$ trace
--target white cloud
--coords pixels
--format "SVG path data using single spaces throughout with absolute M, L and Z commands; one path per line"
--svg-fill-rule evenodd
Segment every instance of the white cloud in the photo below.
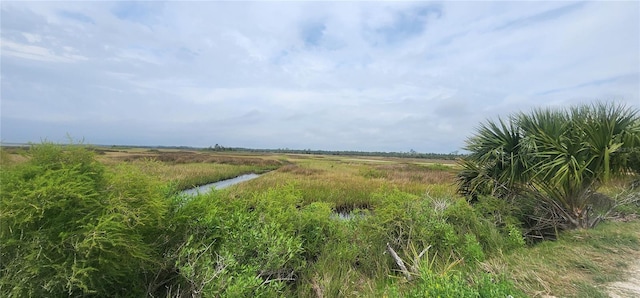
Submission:
M 39 46 L 22 44 L 3 39 L 0 41 L 2 49 L 2 54 L 5 55 L 30 60 L 35 60 L 45 62 L 74 62 L 88 60 L 84 56 L 73 54 L 73 52 L 77 52 L 72 47 L 66 47 L 62 48 L 62 53 L 56 53 L 47 48 Z M 35 38 L 35 35 L 31 35 L 31 38 Z M 31 39 L 35 41 L 37 39 Z
M 207 146 L 217 143 L 227 146 L 309 148 L 363 150 L 409 150 L 447 152 L 458 150 L 480 120 L 543 105 L 561 106 L 607 98 L 640 107 L 640 51 L 639 4 L 635 2 L 447 2 L 438 4 L 415 2 L 175 2 L 160 3 L 2 2 L 2 137 L 6 141 L 37 141 L 42 138 L 63 138 L 68 133 L 95 142 Z
M 22 35 L 27 39 L 29 43 L 37 43 L 41 41 L 42 41 L 42 37 L 40 35 L 36 34 L 34 34 L 23 32 Z

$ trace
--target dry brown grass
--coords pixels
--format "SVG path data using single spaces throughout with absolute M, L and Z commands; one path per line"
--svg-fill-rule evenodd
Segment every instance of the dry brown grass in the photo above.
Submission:
M 7 149 L 3 148 L 0 152 L 0 166 L 2 165 L 6 165 L 17 164 L 25 162 L 29 160 L 29 158 L 20 152 L 23 152 L 19 150 L 15 150 Z
M 302 167 L 296 164 L 288 164 L 278 169 L 278 172 L 286 173 L 290 173 L 294 175 L 300 175 L 307 176 L 316 175 L 320 174 L 324 172 L 324 170 L 311 168 Z
M 220 153 L 210 152 L 184 151 L 167 151 L 151 150 L 146 152 L 106 152 L 105 157 L 111 159 L 118 161 L 132 161 L 144 159 L 152 159 L 167 163 L 176 164 L 201 163 L 211 163 L 235 165 L 271 166 L 280 166 L 283 162 L 263 156 L 257 157 L 224 154 Z
M 332 156 L 325 158 L 321 158 L 317 156 L 294 156 L 286 155 L 288 164 L 275 171 L 261 177 L 242 184 L 231 190 L 233 196 L 242 197 L 252 192 L 266 189 L 284 184 L 292 183 L 301 191 L 303 204 L 320 201 L 332 203 L 335 210 L 370 209 L 375 205 L 373 195 L 383 188 L 397 187 L 399 190 L 421 196 L 427 193 L 433 196 L 443 196 L 450 197 L 455 196 L 454 177 L 454 171 L 447 167 L 434 167 L 409 163 L 405 161 L 398 163 L 393 160 L 373 163 L 367 160 L 362 161 L 356 158 L 336 158 Z
M 441 184 L 454 182 L 455 174 L 452 170 L 438 168 L 434 169 L 426 166 L 404 163 L 401 164 L 394 164 L 377 166 L 376 169 L 385 172 L 387 179 L 396 184 L 420 183 L 421 184 Z

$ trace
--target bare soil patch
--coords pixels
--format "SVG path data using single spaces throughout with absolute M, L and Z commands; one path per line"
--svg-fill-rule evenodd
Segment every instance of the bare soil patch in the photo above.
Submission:
M 629 267 L 626 272 L 624 280 L 610 283 L 606 286 L 608 295 L 612 298 L 631 298 L 640 297 L 640 251 L 634 251 L 633 253 L 635 256 L 634 261 Z M 633 216 L 630 218 L 624 218 L 623 221 L 633 220 L 637 218 Z M 637 231 L 637 234 L 640 238 L 640 231 Z
M 623 281 L 614 282 L 607 285 L 608 294 L 612 298 L 631 298 L 640 297 L 640 260 L 636 259 L 636 260 L 630 267 L 626 275 L 627 279 Z

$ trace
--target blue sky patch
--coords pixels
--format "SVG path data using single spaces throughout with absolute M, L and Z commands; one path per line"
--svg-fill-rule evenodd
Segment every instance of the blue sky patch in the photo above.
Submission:
M 307 46 L 318 46 L 320 43 L 324 34 L 326 27 L 323 22 L 315 22 L 313 23 L 309 23 L 302 26 L 301 31 L 302 38 Z
M 117 2 L 111 11 L 116 17 L 123 20 L 127 20 L 140 23 L 144 23 L 148 21 L 150 17 L 158 10 L 162 8 L 160 3 L 148 2 L 136 1 L 134 2 Z
M 393 23 L 387 26 L 379 28 L 376 31 L 387 43 L 391 44 L 403 41 L 404 40 L 422 34 L 426 28 L 429 17 L 440 18 L 442 15 L 442 8 L 438 5 L 430 5 L 428 6 L 421 7 L 414 9 L 400 11 L 395 14 Z
M 58 13 L 59 16 L 76 21 L 78 21 L 84 23 L 95 24 L 95 21 L 90 17 L 78 12 L 75 12 L 63 10 Z

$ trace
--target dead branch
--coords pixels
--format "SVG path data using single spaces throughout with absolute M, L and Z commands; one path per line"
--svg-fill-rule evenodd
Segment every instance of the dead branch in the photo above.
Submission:
M 408 270 L 403 261 L 388 243 L 387 244 L 387 250 L 400 268 L 401 271 L 409 281 L 412 279 L 411 272 Z

